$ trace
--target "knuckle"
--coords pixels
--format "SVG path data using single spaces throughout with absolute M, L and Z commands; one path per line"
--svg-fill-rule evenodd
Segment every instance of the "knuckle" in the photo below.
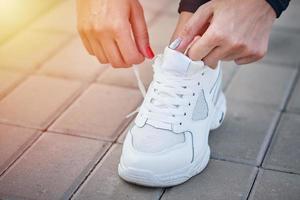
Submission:
M 245 49 L 246 47 L 246 46 L 245 42 L 242 41 L 237 39 L 231 38 L 230 40 L 231 46 L 235 49 Z
M 138 59 L 136 64 L 140 64 L 140 63 L 144 62 L 145 58 L 146 57 L 140 56 L 142 57 Z
M 254 49 L 254 48 L 250 50 L 250 55 L 251 55 L 257 59 L 257 60 L 263 58 L 265 56 L 266 52 L 266 50 L 262 49 L 264 50 L 260 49 Z
M 106 30 L 104 26 L 102 25 L 97 24 L 93 26 L 92 30 L 93 32 L 98 34 L 102 33 Z
M 85 25 L 78 27 L 79 32 L 83 33 L 88 32 L 90 31 L 88 30 L 91 30 L 90 26 L 86 25 Z
M 112 24 L 110 28 L 110 29 L 113 33 L 118 34 L 122 33 L 127 27 L 122 21 L 117 21 L 113 23 Z
M 225 34 L 221 34 L 220 32 L 215 29 L 213 31 L 212 29 L 211 35 L 211 39 L 217 42 L 219 42 L 223 41 L 228 40 L 228 38 Z
M 257 52 L 256 55 L 258 59 L 259 59 L 263 58 L 266 54 L 266 50 L 261 50 Z
M 196 51 L 191 50 L 188 52 L 188 56 L 193 60 L 197 59 L 197 53 L 194 52 Z
M 191 35 L 193 31 L 192 32 L 192 28 L 188 22 L 186 25 L 184 25 L 182 32 L 183 35 Z
M 87 50 L 89 55 L 94 56 L 94 53 L 91 51 L 85 46 L 85 47 Z

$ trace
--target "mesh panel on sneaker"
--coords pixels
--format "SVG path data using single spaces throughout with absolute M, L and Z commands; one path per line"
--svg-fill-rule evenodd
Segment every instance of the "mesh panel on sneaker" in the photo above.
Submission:
M 192 119 L 195 120 L 201 120 L 205 119 L 208 115 L 208 106 L 204 95 L 204 91 L 202 89 L 201 91 L 198 98 L 193 112 Z
M 185 137 L 183 133 L 181 134 L 176 134 L 168 130 L 167 130 L 156 128 L 150 125 L 146 124 L 144 127 L 140 128 L 136 126 L 134 126 L 131 130 L 131 132 L 133 139 L 132 138 L 133 145 L 136 150 L 148 153 L 153 153 L 158 152 L 171 147 L 177 144 L 182 143 L 185 141 Z

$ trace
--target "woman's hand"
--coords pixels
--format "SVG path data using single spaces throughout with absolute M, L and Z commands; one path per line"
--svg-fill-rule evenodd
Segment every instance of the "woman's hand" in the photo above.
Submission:
M 267 50 L 270 31 L 276 17 L 275 13 L 271 6 L 264 0 L 213 0 L 203 5 L 191 16 L 185 18 L 185 24 L 179 23 L 181 27 L 178 26 L 173 37 L 175 40 L 177 37 L 177 50 L 184 52 L 189 44 L 188 56 L 193 60 L 202 60 L 208 65 L 212 67 L 216 67 L 218 60 L 224 60 L 226 61 L 233 60 L 238 64 L 244 64 L 253 62 L 258 60 L 264 56 Z M 190 14 L 182 13 L 185 15 L 192 15 Z
M 90 54 L 96 56 L 101 63 L 109 63 L 114 67 L 129 67 L 133 64 L 137 64 L 144 61 L 145 57 L 150 58 L 154 57 L 153 53 L 150 47 L 148 33 L 142 7 L 138 1 L 139 0 L 77 0 L 77 12 L 78 30 L 84 45 Z

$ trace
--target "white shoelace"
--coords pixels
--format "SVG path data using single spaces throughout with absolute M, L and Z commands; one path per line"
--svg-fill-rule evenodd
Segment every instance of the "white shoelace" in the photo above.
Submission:
M 145 102 L 143 110 L 143 115 L 151 120 L 157 120 L 163 122 L 182 125 L 181 124 L 183 116 L 184 118 L 187 114 L 187 107 L 191 105 L 189 101 L 190 98 L 195 95 L 192 89 L 196 86 L 200 86 L 200 83 L 196 81 L 193 78 L 195 75 L 188 77 L 177 77 L 173 75 L 164 74 L 158 73 L 154 73 L 154 80 L 152 87 L 154 91 L 149 102 Z M 140 90 L 145 99 L 146 94 L 146 90 L 144 85 L 140 77 L 139 71 L 137 66 L 133 66 L 133 70 L 137 80 L 139 90 Z M 140 106 L 136 110 L 126 116 L 127 118 L 132 116 L 140 111 Z

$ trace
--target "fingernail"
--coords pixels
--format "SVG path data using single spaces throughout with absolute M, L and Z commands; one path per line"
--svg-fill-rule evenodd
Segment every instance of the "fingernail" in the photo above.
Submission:
M 146 49 L 146 51 L 148 58 L 152 59 L 154 56 L 154 54 L 150 46 L 149 45 Z
M 169 48 L 175 50 L 180 44 L 182 40 L 181 38 L 178 38 L 174 40 L 169 46 Z

